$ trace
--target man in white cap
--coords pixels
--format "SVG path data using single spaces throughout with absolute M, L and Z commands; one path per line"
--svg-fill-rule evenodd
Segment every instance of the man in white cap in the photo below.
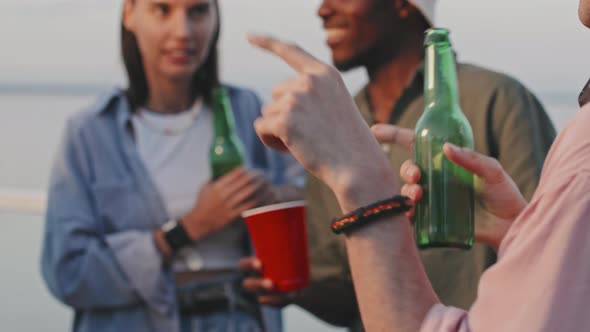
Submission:
M 335 67 L 342 71 L 363 67 L 367 71 L 369 82 L 355 97 L 355 103 L 368 124 L 388 123 L 412 129 L 424 111 L 423 88 L 423 47 L 424 31 L 434 25 L 435 0 L 323 0 L 317 14 L 322 20 Z M 526 198 L 530 199 L 537 185 L 544 159 L 555 136 L 555 131 L 541 104 L 523 85 L 508 76 L 458 62 L 458 74 L 461 106 L 473 128 L 476 150 L 498 159 Z M 326 225 L 332 219 L 342 214 L 334 194 L 326 185 L 310 174 L 307 182 L 306 195 L 308 214 L 308 229 L 313 285 L 290 300 L 331 324 L 350 327 L 353 332 L 362 330 L 343 239 L 334 236 Z M 435 290 L 443 303 L 467 309 L 475 300 L 479 278 L 485 269 L 495 262 L 495 251 L 478 243 L 470 252 L 450 249 L 433 249 L 421 252 L 422 260 Z M 411 158 L 411 152 L 393 145 L 382 145 L 394 168 L 399 169 L 404 161 Z M 479 206 L 476 212 L 476 224 L 482 226 L 486 221 L 486 214 Z

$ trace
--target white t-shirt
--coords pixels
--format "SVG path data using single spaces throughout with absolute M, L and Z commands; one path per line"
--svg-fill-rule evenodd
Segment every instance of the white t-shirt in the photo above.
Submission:
M 177 220 L 189 212 L 196 202 L 201 188 L 210 178 L 209 149 L 214 133 L 212 113 L 204 104 L 198 102 L 189 110 L 173 114 L 169 114 L 140 109 L 132 116 L 132 123 L 139 154 L 150 174 L 164 202 L 169 218 Z M 183 271 L 209 270 L 237 268 L 239 259 L 246 254 L 246 234 L 243 226 L 236 223 L 220 231 L 196 242 L 192 245 L 181 250 L 173 261 L 173 269 L 178 272 Z

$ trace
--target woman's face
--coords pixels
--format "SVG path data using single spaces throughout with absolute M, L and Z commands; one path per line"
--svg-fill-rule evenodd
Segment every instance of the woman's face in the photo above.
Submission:
M 130 31 L 135 35 L 142 57 L 144 68 L 148 79 L 186 80 L 191 78 L 204 62 L 209 52 L 217 24 L 217 9 L 214 0 L 126 0 L 123 20 L 126 29 Z

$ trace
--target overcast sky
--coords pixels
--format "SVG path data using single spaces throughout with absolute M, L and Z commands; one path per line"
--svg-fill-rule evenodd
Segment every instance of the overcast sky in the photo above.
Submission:
M 545 94 L 549 91 L 576 93 L 590 74 L 590 66 L 583 61 L 590 55 L 590 30 L 586 31 L 577 20 L 577 0 L 439 0 L 437 15 L 438 25 L 451 28 L 452 39 L 460 60 L 479 64 L 514 75 L 535 91 Z M 121 0 L 0 0 L 0 83 L 29 82 L 92 83 L 97 84 L 124 83 L 119 59 L 118 36 Z M 222 47 L 223 76 L 228 81 L 252 87 L 267 97 L 271 85 L 292 75 L 290 70 L 280 62 L 247 45 L 244 37 L 247 32 L 267 32 L 299 43 L 321 59 L 329 59 L 320 22 L 315 13 L 321 0 L 221 0 L 223 16 Z M 346 74 L 347 82 L 353 91 L 365 81 L 364 72 Z

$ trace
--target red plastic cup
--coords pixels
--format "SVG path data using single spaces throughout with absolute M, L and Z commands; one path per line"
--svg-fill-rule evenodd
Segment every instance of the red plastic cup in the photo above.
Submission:
M 265 206 L 249 210 L 242 213 L 242 217 L 246 222 L 254 247 L 256 255 L 263 264 L 263 277 L 272 281 L 277 292 L 286 292 L 296 290 L 309 286 L 310 278 L 310 272 L 307 240 L 305 202 L 301 201 L 294 201 Z

